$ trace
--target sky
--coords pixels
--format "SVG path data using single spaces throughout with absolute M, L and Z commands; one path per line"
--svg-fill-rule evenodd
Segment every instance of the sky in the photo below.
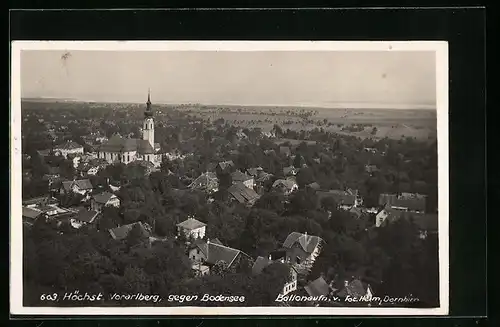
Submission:
M 89 51 L 23 50 L 21 54 L 21 92 L 23 98 L 43 97 L 52 98 L 68 98 L 85 101 L 128 102 L 145 102 L 150 87 L 152 103 L 189 103 L 247 105 L 285 105 L 329 107 L 392 108 L 430 109 L 436 107 L 436 67 L 435 52 L 415 51 L 301 51 L 251 51 Z

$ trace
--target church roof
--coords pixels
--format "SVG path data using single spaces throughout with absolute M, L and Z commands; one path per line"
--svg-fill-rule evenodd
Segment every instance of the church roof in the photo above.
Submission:
M 100 146 L 99 151 L 104 152 L 125 152 L 136 151 L 141 154 L 153 154 L 154 150 L 148 140 L 145 140 L 133 138 L 123 138 L 119 135 L 115 135 L 109 139 L 108 142 L 104 143 Z

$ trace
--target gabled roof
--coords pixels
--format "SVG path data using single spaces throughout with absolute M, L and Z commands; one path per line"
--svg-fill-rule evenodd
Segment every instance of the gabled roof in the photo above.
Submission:
M 74 185 L 80 189 L 81 190 L 89 190 L 93 188 L 93 187 L 89 179 L 84 179 L 80 180 L 68 181 L 64 181 L 62 182 L 62 186 L 66 191 L 70 191 Z
M 304 234 L 296 232 L 291 232 L 286 239 L 283 245 L 284 248 L 292 248 L 295 244 L 299 244 L 304 251 L 308 253 L 312 253 L 316 248 L 323 240 L 317 236 Z
M 261 171 L 263 172 L 259 173 L 256 179 L 256 182 L 260 182 L 261 183 L 266 181 L 272 178 L 273 176 L 272 174 Z
M 255 261 L 253 266 L 252 267 L 252 273 L 257 275 L 261 273 L 265 267 L 269 266 L 273 261 L 261 256 L 259 256 Z
M 206 226 L 206 224 L 195 219 L 190 217 L 186 220 L 182 222 L 177 224 L 176 226 L 180 227 L 187 230 L 193 230 L 202 227 Z
M 22 216 L 28 218 L 33 219 L 33 220 L 38 218 L 42 213 L 41 211 L 26 207 L 22 207 Z
M 228 188 L 228 192 L 238 201 L 241 203 L 245 203 L 247 202 L 251 203 L 256 200 L 260 197 L 254 190 L 247 187 L 241 182 L 237 182 L 239 183 L 234 184 Z
M 199 248 L 202 253 L 206 256 L 207 256 L 208 252 L 208 246 L 207 242 L 201 239 L 196 239 L 193 243 L 194 247 L 195 247 Z M 216 239 L 209 240 L 209 242 L 218 245 L 223 245 L 220 241 L 219 239 L 215 238 Z
M 133 229 L 135 225 L 138 225 L 144 237 L 148 237 L 150 236 L 150 232 L 143 222 L 136 222 L 130 224 L 124 225 L 111 229 L 108 230 L 112 238 L 116 240 L 120 240 L 126 238 L 131 230 Z
M 255 168 L 251 168 L 247 169 L 247 171 L 250 176 L 254 176 L 254 177 L 258 176 L 262 171 L 263 173 L 263 168 L 259 167 L 253 167 Z
M 312 296 L 322 296 L 320 295 L 326 296 L 328 295 L 330 291 L 330 287 L 329 286 L 323 278 L 324 277 L 320 277 L 313 281 L 312 281 L 307 285 L 304 288 L 309 295 Z
M 46 149 L 42 150 L 37 150 L 38 155 L 43 156 L 41 157 L 48 156 L 51 154 L 52 150 L 50 149 Z
M 68 142 L 61 144 L 55 147 L 54 148 L 54 149 L 59 150 L 72 150 L 74 149 L 83 148 L 83 146 L 77 143 L 72 141 L 68 141 Z
M 208 172 L 201 175 L 192 182 L 189 186 L 189 188 L 193 188 L 201 190 L 209 190 L 213 189 L 218 188 L 218 179 L 215 173 L 211 172 Z
M 291 191 L 297 183 L 294 181 L 290 179 L 279 179 L 275 181 L 274 180 L 273 187 L 277 187 L 280 186 L 284 187 L 288 190 Z
M 109 192 L 105 191 L 105 192 L 98 194 L 94 195 L 93 197 L 94 201 L 101 204 L 105 204 L 110 200 L 115 197 L 117 196 Z
M 243 252 L 237 249 L 222 245 L 219 240 L 215 239 L 215 240 L 206 242 L 202 240 L 195 241 L 195 246 L 199 248 L 204 254 L 207 258 L 205 261 L 207 264 L 212 265 L 221 260 L 225 262 L 230 266 L 234 261 L 239 254 L 247 255 Z
M 27 200 L 23 200 L 22 203 L 23 206 L 34 205 L 53 204 L 57 204 L 60 202 L 55 198 L 47 196 L 41 196 L 43 197 L 38 197 L 29 199 Z
M 402 193 L 401 195 L 393 194 L 380 194 L 379 199 L 379 204 L 384 205 L 386 204 L 391 207 L 397 207 L 406 208 L 411 211 L 425 211 L 426 205 L 426 196 L 418 194 Z
M 247 181 L 251 179 L 253 179 L 253 177 L 243 173 L 242 172 L 237 170 L 231 174 L 232 180 L 234 182 L 242 182 Z
M 133 138 L 124 138 L 119 135 L 113 135 L 108 141 L 104 143 L 99 147 L 99 151 L 104 152 L 111 152 L 115 153 L 124 152 L 136 151 L 141 154 L 153 154 L 156 152 L 151 145 L 148 140 L 145 140 Z
M 363 213 L 361 209 L 359 208 L 354 207 L 350 209 L 349 212 L 354 215 L 359 219 L 362 215 Z
M 75 218 L 77 220 L 88 223 L 92 223 L 98 215 L 99 214 L 97 211 L 93 210 L 89 210 L 83 209 L 84 210 L 80 210 Z
M 353 297 L 360 297 L 366 295 L 367 291 L 368 285 L 365 287 L 362 282 L 358 279 L 354 279 L 338 293 L 336 294 L 340 297 L 345 297 L 349 295 Z
M 210 264 L 215 264 L 216 262 L 221 260 L 226 262 L 230 266 L 236 258 L 242 251 L 219 244 L 209 242 L 207 247 L 208 255 L 206 262 Z
M 340 205 L 355 205 L 356 195 L 351 193 L 347 191 L 337 190 L 330 190 L 328 191 L 317 191 L 318 199 L 320 201 L 324 198 L 329 197 L 333 198 L 339 206 Z
M 218 163 L 218 166 L 223 170 L 228 169 L 226 168 L 234 167 L 234 162 L 231 160 L 227 161 L 223 161 Z

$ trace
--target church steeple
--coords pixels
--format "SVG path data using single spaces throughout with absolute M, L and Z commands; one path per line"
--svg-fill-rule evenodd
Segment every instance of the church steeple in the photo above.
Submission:
M 150 89 L 148 87 L 148 98 L 146 104 L 147 105 L 144 114 L 145 117 L 152 117 L 153 115 L 153 113 L 151 107 L 150 93 Z

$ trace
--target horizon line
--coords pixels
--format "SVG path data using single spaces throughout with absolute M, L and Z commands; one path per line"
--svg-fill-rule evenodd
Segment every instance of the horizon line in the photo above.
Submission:
M 423 103 L 417 104 L 393 103 L 385 103 L 355 102 L 333 102 L 330 104 L 309 104 L 305 103 L 291 104 L 249 104 L 227 103 L 214 103 L 192 102 L 178 102 L 156 101 L 152 101 L 154 106 L 155 104 L 164 105 L 169 105 L 180 106 L 184 105 L 201 106 L 226 106 L 249 107 L 279 107 L 283 108 L 288 107 L 314 108 L 323 109 L 340 109 L 353 110 L 357 109 L 406 110 L 436 110 L 437 106 L 433 104 L 427 104 Z M 143 101 L 111 100 L 97 100 L 57 97 L 45 97 L 21 97 L 21 101 L 31 101 L 35 102 L 39 101 L 56 102 L 92 103 L 117 104 L 143 104 Z

